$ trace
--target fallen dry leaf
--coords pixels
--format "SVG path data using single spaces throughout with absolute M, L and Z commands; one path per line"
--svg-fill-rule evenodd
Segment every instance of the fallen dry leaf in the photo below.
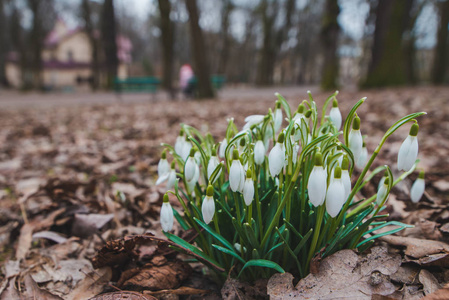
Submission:
M 406 247 L 405 252 L 406 255 L 416 258 L 421 258 L 429 255 L 441 253 L 449 253 L 449 244 L 439 241 L 435 241 L 413 238 L 397 236 L 387 235 L 389 236 L 384 236 L 378 239 L 386 242 L 391 245 L 397 246 L 401 246 Z
M 118 292 L 113 292 L 102 294 L 92 298 L 87 299 L 90 300 L 139 300 L 147 300 L 158 299 L 154 297 L 147 295 L 143 295 L 139 293 L 131 291 L 116 291 Z
M 36 283 L 30 275 L 25 275 L 25 280 L 26 294 L 29 299 L 52 300 L 64 300 L 58 296 L 54 295 L 46 290 L 40 289 Z
M 429 295 L 428 295 L 421 299 L 423 300 L 445 300 L 449 299 L 449 284 L 446 284 L 443 288 Z
M 69 294 L 65 296 L 65 300 L 89 299 L 89 298 L 98 300 L 102 299 L 106 300 L 108 298 L 97 298 L 99 297 L 90 298 L 102 292 L 105 284 L 106 284 L 111 280 L 112 276 L 112 270 L 108 267 L 103 267 L 105 268 L 98 269 L 87 274 L 76 286 Z
M 389 254 L 385 247 L 373 247 L 367 255 L 360 256 L 351 250 L 342 250 L 322 260 L 318 274 L 310 274 L 299 282 L 294 288 L 292 284 L 293 277 L 290 273 L 276 274 L 269 280 L 267 287 L 267 293 L 271 299 L 334 299 L 339 298 L 370 299 L 373 294 L 388 295 L 395 292 L 395 287 L 390 281 L 389 276 L 397 272 L 401 263 L 401 259 L 399 255 Z
M 419 273 L 419 281 L 422 283 L 423 287 L 424 294 L 427 295 L 431 294 L 437 291 L 437 290 L 441 288 L 441 287 L 437 279 L 428 271 L 424 269 Z

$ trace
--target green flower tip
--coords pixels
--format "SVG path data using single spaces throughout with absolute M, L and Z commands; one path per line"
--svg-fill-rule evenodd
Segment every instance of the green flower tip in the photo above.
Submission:
M 281 107 L 281 102 L 280 101 L 276 101 L 275 109 L 276 107 L 276 109 L 280 109 Z
M 409 134 L 411 136 L 417 136 L 419 129 L 419 125 L 416 123 L 415 123 L 411 126 Z
M 341 177 L 342 172 L 342 168 L 338 166 L 337 166 L 334 171 L 334 178 L 336 179 L 340 179 Z
M 169 201 L 169 197 L 167 192 L 166 194 L 164 194 L 163 198 L 163 202 L 166 203 L 170 202 Z
M 323 158 L 321 152 L 316 152 L 315 154 L 314 161 L 314 165 L 317 166 L 323 166 Z
M 384 182 L 384 185 L 389 185 L 389 181 L 390 181 L 389 177 L 387 177 Z
M 246 173 L 246 178 L 252 178 L 252 172 L 250 168 L 249 167 Z
M 359 117 L 357 116 L 356 116 L 353 121 L 352 128 L 352 129 L 357 130 L 361 129 L 360 128 L 360 124 L 361 122 Z
M 337 151 L 341 151 L 342 149 L 341 145 L 339 143 L 337 146 Z
M 195 153 L 195 149 L 193 148 L 190 149 L 190 154 L 189 155 L 190 157 L 194 157 Z
M 304 115 L 305 115 L 306 118 L 310 118 L 311 114 L 312 114 L 312 110 L 307 110 Z
M 277 142 L 279 143 L 283 143 L 284 141 L 284 136 L 285 138 L 284 132 L 281 132 L 278 137 Z
M 302 103 L 298 106 L 297 111 L 297 113 L 303 114 L 305 109 L 305 107 Z
M 237 149 L 234 149 L 233 152 L 233 157 L 232 155 L 233 159 L 234 160 L 238 160 L 239 158 L 239 153 Z
M 383 177 L 386 177 L 386 179 L 389 175 L 388 171 L 385 171 Z
M 212 185 L 209 184 L 206 191 L 206 195 L 210 197 L 212 197 L 214 193 L 214 189 Z
M 363 141 L 362 146 L 364 148 L 366 148 L 366 144 L 365 141 Z
M 163 159 L 166 159 L 167 155 L 166 154 L 166 150 L 164 149 L 161 155 L 162 160 Z
M 425 175 L 425 172 L 424 171 L 420 171 L 419 176 L 418 174 L 418 178 L 423 179 L 424 179 Z
M 179 135 L 182 136 L 184 135 L 184 130 L 181 128 Z
M 295 127 L 292 127 L 291 133 L 292 137 L 294 135 L 296 130 Z
M 243 137 L 241 140 L 240 138 L 240 143 L 239 143 L 241 147 L 244 147 L 246 143 L 246 141 Z
M 334 98 L 332 105 L 332 107 L 338 107 L 338 103 L 337 99 Z
M 215 148 L 212 148 L 212 156 L 217 156 L 217 152 Z
M 171 169 L 175 169 L 175 161 L 172 161 L 171 164 Z
M 343 156 L 341 167 L 341 169 L 345 170 L 349 170 L 349 160 L 347 156 L 345 156 L 347 155 Z

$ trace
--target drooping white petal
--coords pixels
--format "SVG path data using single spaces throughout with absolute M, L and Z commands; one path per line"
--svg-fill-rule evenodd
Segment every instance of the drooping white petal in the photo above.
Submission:
M 400 171 L 402 170 L 407 172 L 411 169 L 415 162 L 418 154 L 418 141 L 416 136 L 414 136 L 408 135 L 407 137 L 402 144 L 398 153 L 398 168 Z
M 388 186 L 388 185 L 384 183 L 379 189 L 377 193 L 376 199 L 377 205 L 381 205 L 384 198 L 386 197 L 385 202 L 386 202 L 389 196 L 388 194 L 387 196 Z
M 270 144 L 270 140 L 273 139 L 273 130 L 271 126 L 267 126 L 266 131 L 265 129 L 264 139 L 263 137 L 264 145 L 265 149 L 268 149 Z
M 412 186 L 410 193 L 411 198 L 412 202 L 416 203 L 419 202 L 419 201 L 424 193 L 425 187 L 425 181 L 423 178 L 419 178 L 418 177 Z
M 190 151 L 192 147 L 191 143 L 190 142 L 185 140 L 183 144 L 183 145 L 181 153 L 181 157 L 184 161 L 189 157 Z
M 225 154 L 226 148 L 228 144 L 227 140 L 225 137 L 221 143 L 220 142 L 219 153 L 219 157 L 224 158 L 225 158 Z
M 341 113 L 338 107 L 332 107 L 330 111 L 330 115 L 329 116 L 331 121 L 338 131 L 339 129 L 340 131 L 342 120 L 342 118 Z
M 279 174 L 284 166 L 285 158 L 285 153 L 283 144 L 279 143 L 276 143 L 276 144 L 272 149 L 269 154 L 268 158 L 269 164 L 269 168 L 271 176 L 274 177 Z
M 173 168 L 169 173 L 169 174 L 166 187 L 167 190 L 171 190 L 173 188 L 176 181 L 176 172 Z
M 212 221 L 215 211 L 215 205 L 214 200 L 212 196 L 206 196 L 203 201 L 202 206 L 202 211 L 203 219 L 206 224 L 208 224 Z
M 240 189 L 244 187 L 243 186 L 242 182 L 244 182 L 244 172 L 243 167 L 240 161 L 236 159 L 232 161 L 231 167 L 229 173 L 229 181 L 231 189 L 233 192 L 240 191 Z
M 162 230 L 166 232 L 171 231 L 173 227 L 173 223 L 174 219 L 173 212 L 172 208 L 169 202 L 164 202 L 162 205 L 160 213 L 160 219 Z
M 298 156 L 300 148 L 299 144 L 297 143 L 296 142 L 293 146 L 292 153 L 292 162 L 295 164 L 297 161 Z
M 314 166 L 311 173 L 309 177 L 307 188 L 308 188 L 308 193 L 310 202 L 316 207 L 324 203 L 327 187 L 327 177 L 325 169 L 321 166 Z
M 186 162 L 184 172 L 185 180 L 187 181 L 191 181 L 193 178 L 195 174 L 195 169 L 197 165 L 195 160 L 194 158 L 189 156 L 189 157 Z
M 351 191 L 351 180 L 349 175 L 349 171 L 347 170 L 342 170 L 341 180 L 342 180 L 345 190 L 345 201 L 346 201 Z
M 193 177 L 190 181 L 187 181 L 187 186 L 188 190 L 192 192 L 193 195 L 194 189 L 194 188 L 199 179 L 200 173 L 198 165 L 195 164 L 194 176 Z
M 251 115 L 245 118 L 245 120 L 246 124 L 244 125 L 243 130 L 246 130 L 251 128 L 252 126 L 260 123 L 263 122 L 265 116 L 263 115 Z
M 276 108 L 274 112 L 274 126 L 275 132 L 278 132 L 282 124 L 282 110 L 280 108 Z
M 354 156 L 354 160 L 356 161 L 359 159 L 361 152 L 363 144 L 363 139 L 360 130 L 356 130 L 352 129 L 351 130 L 348 137 L 348 146 L 349 148 L 352 152 Z
M 368 160 L 368 154 L 367 147 L 362 147 L 360 155 L 358 159 L 356 160 L 355 165 L 360 169 L 364 168 Z
M 255 145 L 254 150 L 254 159 L 255 163 L 259 165 L 263 163 L 265 158 L 265 152 L 266 152 L 263 141 L 259 140 L 258 140 Z
M 162 183 L 168 179 L 170 174 L 170 172 L 168 173 L 166 173 L 159 177 L 158 178 L 155 184 L 156 185 L 158 185 Z
M 243 197 L 246 205 L 248 206 L 252 203 L 254 196 L 254 183 L 251 178 L 246 178 L 244 185 L 243 192 Z
M 210 179 L 212 174 L 216 168 L 219 164 L 219 162 L 218 157 L 214 156 L 211 156 L 208 164 L 207 171 L 207 176 L 210 181 Z M 220 169 L 216 178 L 221 174 L 221 170 Z
M 161 177 L 166 174 L 170 171 L 170 166 L 167 160 L 167 159 L 162 158 L 164 159 L 160 159 L 158 165 L 158 176 Z
M 329 215 L 333 218 L 337 216 L 341 209 L 345 201 L 345 188 L 344 186 L 341 178 L 337 178 L 332 181 L 327 191 L 325 200 L 326 202 L 326 210 Z
M 175 144 L 174 148 L 176 153 L 181 156 L 182 154 L 184 144 L 185 140 L 186 139 L 182 136 L 177 136 L 175 143 Z

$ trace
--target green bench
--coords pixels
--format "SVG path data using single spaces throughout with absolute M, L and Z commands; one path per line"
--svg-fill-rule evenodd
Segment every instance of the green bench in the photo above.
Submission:
M 210 78 L 212 86 L 215 90 L 219 90 L 223 88 L 226 82 L 226 77 L 223 75 L 212 75 Z M 198 80 L 195 76 L 189 80 L 189 83 L 191 83 L 196 87 Z
M 123 93 L 140 93 L 138 92 L 150 93 L 154 96 L 160 86 L 161 82 L 158 78 L 154 77 L 128 77 L 130 78 L 123 79 L 115 78 L 114 83 L 114 88 L 115 92 L 119 95 Z

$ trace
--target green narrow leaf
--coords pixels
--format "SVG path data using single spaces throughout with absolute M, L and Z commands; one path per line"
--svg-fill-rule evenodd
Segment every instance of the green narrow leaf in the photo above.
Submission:
M 291 110 L 291 109 L 288 103 L 284 97 L 278 93 L 275 93 L 275 95 L 281 103 L 284 108 L 285 111 L 287 115 L 287 117 L 290 121 L 292 117 Z
M 244 264 L 247 262 L 236 253 L 228 249 L 215 244 L 212 244 L 213 247 L 220 251 L 224 253 L 232 256 L 233 257 L 237 259 Z
M 174 215 L 176 219 L 181 226 L 183 230 L 187 230 L 190 229 L 190 226 L 186 223 L 182 217 L 176 210 L 172 208 L 173 210 Z
M 274 262 L 262 259 L 254 259 L 256 260 L 251 260 L 246 263 L 242 268 L 238 276 L 236 277 L 240 277 L 242 273 L 246 268 L 251 267 L 261 267 L 273 269 L 281 273 L 285 273 L 284 269 L 276 263 Z
M 293 251 L 296 254 L 294 255 L 298 255 L 300 250 L 302 249 L 312 234 L 313 232 L 313 228 L 311 228 L 307 234 L 304 237 L 301 241 L 296 247 Z
M 195 222 L 196 222 L 210 234 L 218 241 L 221 243 L 231 251 L 235 251 L 234 247 L 223 237 L 217 233 L 208 225 L 196 218 L 194 218 Z

